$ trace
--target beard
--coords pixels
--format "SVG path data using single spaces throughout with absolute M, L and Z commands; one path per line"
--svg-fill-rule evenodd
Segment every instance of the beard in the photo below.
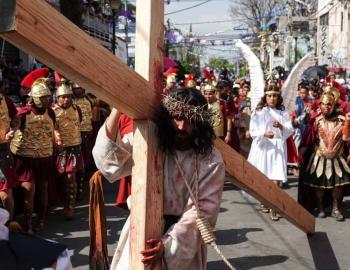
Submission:
M 191 148 L 192 137 L 191 134 L 190 134 L 185 131 L 181 130 L 177 130 L 175 134 L 175 140 L 174 146 L 176 150 L 178 150 L 182 151 L 187 150 Z

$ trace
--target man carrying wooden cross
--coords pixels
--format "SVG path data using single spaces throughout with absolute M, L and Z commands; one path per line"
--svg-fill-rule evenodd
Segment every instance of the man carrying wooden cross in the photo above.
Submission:
M 184 88 L 173 90 L 162 101 L 159 116 L 157 120 L 159 144 L 164 153 L 163 167 L 164 171 L 164 218 L 163 235 L 161 239 L 149 239 L 146 243 L 147 249 L 142 252 L 143 256 L 142 262 L 148 265 L 162 259 L 166 269 L 198 270 L 206 269 L 207 258 L 206 247 L 197 226 L 198 218 L 206 219 L 211 227 L 215 225 L 219 211 L 225 175 L 225 168 L 221 155 L 213 145 L 213 141 L 215 137 L 211 123 L 212 115 L 208 108 L 205 98 L 195 89 Z M 129 133 L 121 139 L 118 135 L 118 120 L 121 112 L 114 108 L 111 114 L 99 132 L 93 153 L 97 167 L 108 180 L 113 182 L 122 177 L 131 174 L 132 164 L 133 134 Z M 129 269 L 129 218 L 122 231 L 112 264 L 111 269 Z

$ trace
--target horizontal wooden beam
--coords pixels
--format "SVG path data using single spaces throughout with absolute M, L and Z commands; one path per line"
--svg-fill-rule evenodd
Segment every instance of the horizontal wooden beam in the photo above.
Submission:
M 267 178 L 266 176 L 259 171 L 242 156 L 222 141 L 222 140 L 217 139 L 214 144 L 222 154 L 225 164 L 227 172 L 237 179 L 233 183 L 263 203 L 263 204 L 276 210 L 285 218 L 290 222 L 303 231 L 308 234 L 311 234 L 315 232 L 315 218 L 295 200 L 284 191 Z
M 0 0 L 0 34 L 5 40 L 38 59 L 45 64 L 61 73 L 66 77 L 72 80 L 114 107 L 118 107 L 123 112 L 136 119 L 152 119 L 159 107 L 161 88 L 154 92 L 154 87 L 141 76 L 136 73 L 100 44 L 58 12 L 45 1 L 39 0 Z

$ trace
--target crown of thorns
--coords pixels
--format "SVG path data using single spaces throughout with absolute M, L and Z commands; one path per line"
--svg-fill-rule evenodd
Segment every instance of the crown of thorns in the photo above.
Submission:
M 168 95 L 163 98 L 162 103 L 163 107 L 167 110 L 172 117 L 179 118 L 184 118 L 191 122 L 206 122 L 213 126 L 214 122 L 214 119 L 216 115 L 212 110 L 208 109 L 207 105 L 199 106 L 195 106 L 188 103 L 188 101 L 182 101 Z

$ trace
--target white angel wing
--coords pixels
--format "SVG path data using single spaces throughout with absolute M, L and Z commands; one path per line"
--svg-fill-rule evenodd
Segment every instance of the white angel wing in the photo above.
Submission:
M 263 71 L 260 62 L 258 58 L 250 48 L 250 47 L 245 44 L 240 40 L 238 40 L 235 45 L 240 49 L 244 57 L 248 63 L 250 75 L 251 85 L 250 97 L 251 99 L 251 110 L 254 111 L 261 98 L 264 94 L 264 90 L 265 84 Z
M 283 103 L 286 108 L 289 112 L 291 112 L 295 110 L 295 101 L 297 93 L 297 90 L 298 84 L 303 73 L 307 68 L 314 65 L 315 64 L 313 55 L 315 53 L 311 52 L 307 54 L 293 67 L 293 68 L 282 88 L 281 90 L 283 99 Z

